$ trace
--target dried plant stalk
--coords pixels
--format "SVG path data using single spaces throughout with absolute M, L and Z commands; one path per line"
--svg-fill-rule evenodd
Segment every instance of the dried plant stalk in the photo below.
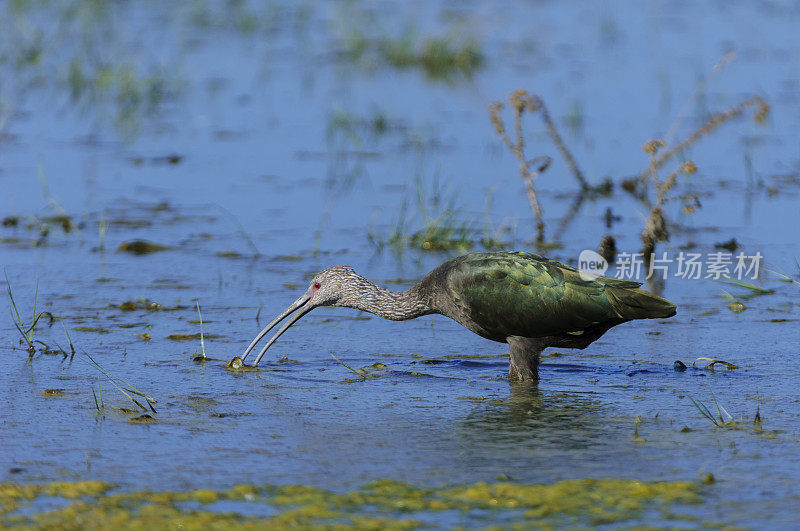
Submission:
M 640 173 L 637 177 L 641 180 L 647 180 L 648 174 L 652 174 L 653 168 L 658 169 L 677 154 L 683 151 L 724 123 L 743 114 L 745 110 L 751 107 L 758 107 L 754 117 L 756 122 L 763 123 L 770 110 L 769 104 L 758 95 L 749 98 L 723 112 L 712 115 L 704 124 L 680 142 L 662 152 L 660 156 L 652 158 L 650 167 Z
M 537 244 L 542 244 L 544 240 L 544 225 L 542 212 L 533 181 L 549 166 L 549 158 L 545 158 L 544 163 L 540 157 L 529 159 L 525 156 L 525 142 L 523 133 L 522 118 L 525 112 L 540 113 L 545 124 L 549 135 L 575 176 L 584 191 L 590 189 L 574 158 L 563 141 L 542 99 L 536 95 L 530 95 L 523 89 L 519 89 L 512 92 L 509 96 L 509 103 L 513 111 L 513 117 L 514 141 L 507 135 L 505 124 L 500 113 L 504 106 L 502 102 L 493 103 L 489 107 L 490 117 L 495 130 L 505 144 L 518 160 L 520 165 L 520 174 L 525 183 L 527 198 L 536 220 Z
M 642 148 L 650 157 L 650 167 L 648 171 L 651 177 L 656 193 L 656 200 L 652 206 L 641 235 L 643 246 L 642 252 L 644 257 L 646 267 L 649 271 L 650 263 L 650 258 L 655 251 L 655 247 L 658 242 L 669 240 L 669 234 L 663 212 L 663 204 L 672 199 L 667 197 L 668 192 L 672 189 L 676 182 L 679 174 L 691 174 L 697 172 L 697 168 L 693 161 L 688 161 L 680 165 L 662 181 L 658 176 L 658 151 L 665 146 L 664 140 L 651 140 Z M 697 200 L 693 196 L 681 197 L 685 202 L 687 198 Z

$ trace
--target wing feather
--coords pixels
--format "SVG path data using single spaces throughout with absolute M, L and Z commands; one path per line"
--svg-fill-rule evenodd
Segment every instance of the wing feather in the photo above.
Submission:
M 595 324 L 613 320 L 668 316 L 674 314 L 674 304 L 640 289 L 637 282 L 607 277 L 584 280 L 576 269 L 533 253 L 473 253 L 456 258 L 449 264 L 445 282 L 448 292 L 459 309 L 459 315 L 452 317 L 474 331 L 490 339 L 501 340 L 509 336 L 541 337 L 583 330 Z

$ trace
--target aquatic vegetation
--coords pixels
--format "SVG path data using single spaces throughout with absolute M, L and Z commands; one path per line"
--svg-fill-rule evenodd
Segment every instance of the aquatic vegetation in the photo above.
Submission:
M 739 369 L 740 367 L 732 363 L 707 357 L 697 357 L 693 362 L 691 367 L 696 368 L 698 361 L 708 361 L 709 363 L 702 368 L 709 370 L 713 370 L 715 365 L 719 364 L 725 366 L 728 370 L 732 370 Z
M 348 111 L 340 106 L 335 106 L 329 114 L 326 129 L 326 137 L 329 142 L 334 142 L 342 140 L 358 148 L 362 147 L 368 139 L 373 140 L 393 130 L 404 129 L 401 125 L 384 111 L 380 109 L 373 110 L 372 115 L 358 115 Z
M 133 240 L 121 243 L 117 249 L 117 252 L 125 252 L 137 255 L 142 255 L 149 254 L 170 249 L 168 247 L 143 240 Z
M 260 369 L 256 366 L 248 365 L 244 364 L 244 362 L 241 357 L 235 356 L 226 364 L 225 368 L 230 371 L 236 372 L 243 371 L 259 371 Z M 285 359 L 288 360 L 288 358 Z
M 748 299 L 756 296 L 772 294 L 776 292 L 772 289 L 765 288 L 737 279 L 726 276 L 722 276 L 718 281 L 748 290 L 741 298 Z M 733 299 L 732 296 L 723 290 L 723 293 L 726 298 Z
M 112 306 L 124 312 L 129 312 L 138 310 L 155 311 L 160 311 L 164 309 L 163 305 L 143 297 L 141 297 L 136 299 L 124 302 L 118 305 Z
M 359 371 L 351 367 L 342 361 L 332 353 L 333 352 L 328 351 L 332 358 L 337 362 L 358 376 L 360 379 L 364 380 L 368 377 L 364 370 Z
M 196 301 L 196 306 L 198 314 L 199 320 L 200 332 L 201 356 L 202 360 L 207 358 L 204 344 L 204 340 L 203 321 L 202 316 L 199 305 L 199 301 Z
M 238 356 L 236 356 L 230 360 L 226 366 L 226 368 L 234 370 L 239 370 L 243 368 L 244 364 L 243 360 Z
M 781 270 L 775 270 L 769 269 L 768 271 L 777 275 L 777 279 L 782 282 L 793 284 L 800 287 L 800 262 L 799 264 L 796 258 L 795 260 L 798 270 L 798 279 L 794 278 L 790 275 Z
M 55 319 L 53 315 L 49 312 L 36 312 L 36 307 L 38 296 L 38 279 L 37 281 L 33 304 L 33 315 L 31 324 L 27 325 L 22 318 L 14 300 L 10 282 L 6 274 L 7 293 L 9 297 L 10 307 L 13 322 L 21 337 L 20 342 L 27 345 L 26 349 L 31 357 L 35 354 L 36 350 L 34 343 L 41 345 L 41 353 L 46 354 L 61 354 L 66 358 L 69 354 L 60 346 L 57 343 L 55 349 L 46 343 L 33 337 L 34 330 L 42 317 L 48 317 L 51 325 Z M 75 355 L 75 348 L 65 324 L 62 319 L 61 323 L 65 333 L 71 353 L 71 357 Z
M 417 45 L 418 39 L 410 32 L 399 39 L 383 39 L 378 42 L 376 48 L 379 55 L 387 64 L 398 68 L 421 67 L 428 77 L 435 79 L 446 79 L 457 71 L 468 77 L 483 65 L 484 59 L 475 40 L 458 41 L 453 38 L 430 37 L 424 39 Z
M 0 56 L 14 56 L 13 66 L 17 79 L 15 91 L 22 92 L 47 83 L 46 87 L 66 92 L 74 105 L 101 121 L 111 115 L 118 131 L 127 137 L 136 134 L 143 116 L 152 115 L 162 109 L 164 101 L 176 98 L 184 86 L 174 69 L 148 63 L 138 56 L 125 52 L 114 30 L 114 11 L 102 2 L 72 2 L 60 4 L 52 9 L 38 3 L 13 2 L 4 11 L 4 17 L 9 23 L 3 26 L 8 38 L 0 39 Z M 46 8 L 48 17 L 41 17 Z
M 639 435 L 638 429 L 642 422 L 641 416 L 637 416 L 634 421 L 634 428 L 633 441 L 636 443 L 643 443 L 647 441 Z
M 10 281 L 6 275 L 7 292 L 11 306 L 11 314 L 14 325 L 21 337 L 21 341 L 27 345 L 27 351 L 32 355 L 36 350 L 34 344 L 34 331 L 41 317 L 49 314 L 46 312 L 36 312 L 36 307 L 38 296 L 38 281 L 37 279 L 33 303 L 32 316 L 31 321 L 28 325 L 21 316 L 14 300 Z
M 170 334 L 164 338 L 167 339 L 178 342 L 185 341 L 189 341 L 205 339 L 219 339 L 225 337 L 217 334 L 204 334 L 200 333 L 188 334 L 179 334 Z
M 367 27 L 361 24 L 355 25 L 348 21 L 343 40 L 346 56 L 352 60 L 365 65 L 385 65 L 400 69 L 417 68 L 422 70 L 429 79 L 451 81 L 457 73 L 468 79 L 483 66 L 485 60 L 476 39 L 460 36 L 433 36 L 421 38 L 415 31 L 409 30 L 397 39 L 384 36 L 370 37 L 364 34 L 360 28 Z
M 97 370 L 105 376 L 107 381 L 111 383 L 115 388 L 129 399 L 135 406 L 133 412 L 138 408 L 145 412 L 149 411 L 156 413 L 154 406 L 157 402 L 154 398 L 144 393 L 131 384 L 120 378 L 111 374 L 88 354 L 84 352 L 83 354 Z M 95 396 L 96 406 L 98 410 L 102 410 L 104 406 L 102 398 L 102 390 L 100 390 L 100 395 L 99 402 L 96 394 Z M 125 412 L 129 412 L 130 410 L 111 405 L 113 408 Z M 141 400 L 137 400 L 136 396 L 143 400 L 147 407 L 143 405 Z
M 132 423 L 145 424 L 156 423 L 157 419 L 153 418 L 150 414 L 144 414 L 134 417 L 129 417 L 127 420 Z
M 74 330 L 82 332 L 94 333 L 103 334 L 109 334 L 111 331 L 106 328 L 102 327 L 80 326 L 75 326 Z
M 408 237 L 406 243 L 410 246 L 424 250 L 437 251 L 453 250 L 459 252 L 465 252 L 472 248 L 476 233 L 468 222 L 456 220 L 456 213 L 451 210 L 447 210 L 438 217 L 431 219 L 427 219 L 423 227 Z M 396 245 L 401 243 L 402 234 L 395 232 L 390 239 L 390 243 Z
M 4 131 L 7 129 L 10 122 L 10 119 L 13 115 L 13 113 L 10 102 L 8 100 L 1 92 L 0 94 L 0 141 L 2 141 Z M 5 218 L 3 221 L 5 227 Z
M 399 253 L 408 247 L 429 251 L 451 251 L 464 252 L 469 250 L 482 240 L 494 243 L 494 239 L 485 236 L 482 238 L 474 220 L 466 216 L 456 205 L 457 197 L 453 191 L 439 186 L 438 178 L 434 179 L 432 189 L 427 186 L 421 177 L 416 177 L 415 182 L 415 194 L 416 214 L 408 216 L 407 201 L 404 201 L 388 235 L 382 236 L 368 230 L 368 240 L 380 250 L 387 246 Z M 421 219 L 421 227 L 413 231 L 408 226 L 417 219 Z
M 357 369 L 355 369 L 338 358 L 329 349 L 328 351 L 331 357 L 338 363 L 358 376 L 358 380 L 353 380 L 351 379 L 345 380 L 346 382 L 363 381 L 372 378 L 376 378 L 382 376 L 382 374 L 377 374 L 370 371 L 383 371 L 387 366 L 379 362 L 376 362 L 371 365 Z
M 763 422 L 760 411 L 760 404 L 757 404 L 756 411 L 752 421 L 752 428 L 749 428 L 747 423 L 743 421 L 737 421 L 717 400 L 713 392 L 710 394 L 717 413 L 715 413 L 706 405 L 690 396 L 689 398 L 694 406 L 701 414 L 705 418 L 715 426 L 713 427 L 734 430 L 742 430 L 746 431 L 752 429 L 752 433 L 768 438 L 774 438 L 781 432 L 777 430 L 765 431 L 762 426 Z M 729 363 L 716 360 L 712 360 L 712 363 L 707 368 L 715 363 L 721 363 L 726 365 L 731 370 L 738 367 Z M 697 358 L 700 359 L 710 359 L 708 358 Z M 758 399 L 758 395 L 754 398 Z
M 726 428 L 735 428 L 738 424 L 734 419 L 727 411 L 724 407 L 720 406 L 712 391 L 712 398 L 714 405 L 716 408 L 716 415 L 714 415 L 706 405 L 701 402 L 696 401 L 693 397 L 689 396 L 689 398 L 700 413 L 717 427 Z
M 227 490 L 198 489 L 193 491 L 140 491 L 118 494 L 112 485 L 99 481 L 21 485 L 14 483 L 0 483 L 0 522 L 78 530 L 90 522 L 95 528 L 124 527 L 159 528 L 180 525 L 185 528 L 259 529 L 263 527 L 321 529 L 352 527 L 368 529 L 397 529 L 437 526 L 437 514 L 458 511 L 474 525 L 509 524 L 520 526 L 556 526 L 632 524 L 646 518 L 649 524 L 660 520 L 694 522 L 694 517 L 679 513 L 680 507 L 700 503 L 704 488 L 699 482 L 679 481 L 646 482 L 623 479 L 573 479 L 550 484 L 486 483 L 482 482 L 457 487 L 423 488 L 388 479 L 374 481 L 357 490 L 341 493 L 304 485 L 237 485 Z M 251 507 L 268 507 L 270 516 L 251 516 L 229 510 L 215 510 L 212 504 L 233 500 Z M 38 497 L 49 496 L 75 501 L 65 507 L 36 512 Z M 26 506 L 24 514 L 14 512 Z
M 741 293 L 737 297 L 722 289 L 722 297 L 728 301 L 728 309 L 734 313 L 742 313 L 747 309 L 746 305 L 742 302 L 761 295 L 769 295 L 776 292 L 772 289 L 764 288 L 753 284 L 729 277 L 723 275 L 718 281 L 748 290 Z
M 739 301 L 735 300 L 732 300 L 728 306 L 728 308 L 731 312 L 736 313 L 741 313 L 745 311 L 747 309 L 745 305 Z

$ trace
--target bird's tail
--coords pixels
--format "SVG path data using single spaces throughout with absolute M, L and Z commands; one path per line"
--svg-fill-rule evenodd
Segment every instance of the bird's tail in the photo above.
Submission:
M 676 305 L 668 300 L 639 288 L 607 286 L 605 292 L 612 305 L 613 310 L 623 319 L 666 318 L 674 316 L 676 312 Z

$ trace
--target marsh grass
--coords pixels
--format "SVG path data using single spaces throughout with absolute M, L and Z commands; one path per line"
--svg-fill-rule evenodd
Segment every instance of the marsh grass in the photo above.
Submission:
M 482 221 L 480 215 L 468 212 L 458 206 L 457 195 L 451 187 L 441 185 L 437 175 L 432 179 L 432 185 L 427 185 L 422 176 L 415 179 L 415 190 L 413 198 L 405 197 L 386 235 L 381 235 L 371 228 L 367 229 L 367 238 L 379 251 L 388 248 L 397 253 L 401 253 L 407 249 L 417 249 L 423 251 L 446 252 L 464 252 L 480 247 L 487 250 L 503 249 L 511 245 L 515 230 L 513 218 L 504 220 L 498 226 L 492 221 L 491 210 L 491 193 L 487 198 Z M 409 203 L 415 204 L 416 209 L 410 211 Z
M 716 414 L 713 413 L 705 404 L 694 399 L 693 397 L 689 396 L 689 398 L 697 410 L 716 427 L 721 428 L 733 429 L 737 428 L 739 424 L 734 419 L 718 402 L 712 391 L 711 395 L 713 403 L 716 409 Z
M 778 280 L 786 283 L 793 284 L 800 287 L 800 280 L 794 278 L 790 275 L 779 269 L 769 269 L 768 271 L 776 275 Z M 798 278 L 800 278 L 800 263 L 795 262 L 798 270 Z
M 349 370 L 354 373 L 362 380 L 366 380 L 368 376 L 366 373 L 355 369 L 350 366 L 342 361 L 337 357 L 329 350 L 328 351 L 331 357 L 337 362 Z
M 109 221 L 108 214 L 106 210 L 104 210 L 98 222 L 98 238 L 99 242 L 98 247 L 99 251 L 104 252 L 105 250 L 105 242 L 110 222 Z
M 408 247 L 427 251 L 454 251 L 463 252 L 471 249 L 482 239 L 474 217 L 467 214 L 457 206 L 457 194 L 451 189 L 440 185 L 438 176 L 434 176 L 432 186 L 427 186 L 422 176 L 417 176 L 414 185 L 414 202 L 417 211 L 409 215 L 408 198 L 404 199 L 387 236 L 383 236 L 369 229 L 367 238 L 379 251 L 387 247 L 399 254 Z M 420 228 L 413 229 L 413 224 Z
M 76 350 L 70 336 L 66 326 L 63 320 L 61 320 L 62 327 L 65 333 L 70 351 L 69 355 L 71 360 L 73 359 L 76 353 Z M 65 358 L 67 356 L 67 352 L 57 343 L 56 344 L 59 351 L 64 354 Z
M 455 73 L 460 73 L 468 78 L 484 64 L 484 58 L 475 40 L 461 40 L 450 37 L 431 37 L 420 40 L 413 32 L 407 32 L 403 37 L 394 40 L 385 38 L 378 41 L 376 47 L 379 56 L 386 64 L 398 68 L 418 67 L 422 69 L 429 78 L 436 79 L 449 79 Z
M 701 414 L 705 418 L 717 428 L 732 430 L 750 431 L 755 434 L 771 439 L 777 437 L 781 432 L 777 430 L 763 430 L 763 419 L 760 412 L 760 405 L 757 390 L 756 392 L 756 411 L 752 421 L 752 427 L 748 429 L 748 423 L 743 420 L 736 420 L 717 400 L 713 392 L 711 393 L 714 410 L 689 395 L 689 398 L 694 406 Z
M 96 408 L 98 413 L 103 411 L 105 407 L 102 396 L 102 389 L 99 377 L 98 379 L 98 391 L 96 394 L 93 388 L 92 391 L 94 399 Z
M 127 51 L 120 29 L 115 23 L 115 10 L 109 9 L 106 2 L 69 2 L 47 5 L 36 2 L 11 2 L 12 6 L 3 9 L 5 39 L 0 39 L 0 57 L 14 59 L 7 62 L 13 70 L 11 86 L 15 93 L 25 94 L 28 90 L 42 88 L 63 93 L 71 100 L 70 108 L 79 110 L 94 117 L 99 122 L 110 121 L 123 136 L 129 137 L 137 133 L 143 117 L 154 115 L 163 108 L 163 103 L 181 93 L 184 85 L 175 69 L 158 66 L 155 57 L 141 57 L 141 50 L 133 54 Z
M 155 115 L 166 99 L 175 97 L 181 91 L 181 83 L 173 71 L 162 68 L 144 70 L 130 62 L 124 61 L 117 63 L 96 63 L 83 56 L 76 56 L 71 60 L 66 81 L 72 102 L 88 110 L 96 108 L 112 108 L 114 117 L 114 124 L 119 131 L 126 135 L 133 135 L 138 131 L 142 117 Z
M 11 118 L 14 114 L 12 105 L 10 101 L 4 94 L 0 93 L 0 144 L 4 138 L 4 132 L 9 126 Z
M 25 342 L 28 353 L 32 355 L 36 352 L 34 336 L 35 329 L 40 319 L 44 316 L 49 315 L 48 312 L 37 312 L 36 308 L 38 297 L 38 288 L 39 284 L 37 279 L 33 302 L 32 311 L 32 315 L 30 323 L 26 323 L 21 315 L 14 299 L 11 284 L 6 273 L 5 277 L 7 286 L 7 292 L 11 306 L 10 310 L 13 322 L 21 337 L 21 342 Z
M 139 407 L 144 412 L 150 411 L 155 414 L 156 412 L 154 406 L 157 402 L 155 399 L 144 393 L 126 381 L 118 377 L 113 375 L 104 368 L 87 353 L 83 351 L 83 354 L 98 371 L 103 374 L 108 382 L 109 382 L 131 401 L 134 406 L 134 413 Z M 95 401 L 98 411 L 103 404 L 102 397 L 102 392 L 100 389 L 100 401 L 98 406 L 97 396 L 95 396 Z M 131 410 L 111 405 L 115 408 L 123 412 L 131 412 Z M 98 380 L 98 387 L 100 385 Z
M 392 131 L 405 129 L 402 125 L 388 115 L 384 110 L 374 109 L 370 115 L 359 115 L 349 111 L 340 106 L 335 106 L 328 116 L 326 128 L 326 138 L 330 143 L 349 144 L 357 148 L 361 148 L 370 140 L 374 140 Z
M 764 288 L 741 280 L 728 277 L 722 277 L 717 281 L 747 290 L 740 298 L 747 299 L 762 295 L 766 295 L 776 293 L 773 289 Z M 730 294 L 723 290 L 723 296 L 727 299 L 731 300 L 735 298 Z
M 342 23 L 345 27 L 343 41 L 345 56 L 364 66 L 384 65 L 399 69 L 409 69 L 416 68 L 422 70 L 429 79 L 451 81 L 459 74 L 468 79 L 484 65 L 485 59 L 478 42 L 474 39 L 457 35 L 421 37 L 411 28 L 396 38 L 382 36 L 372 37 L 365 34 L 361 28 L 366 25 L 351 23 L 352 16 L 344 15 L 349 21 Z
M 203 360 L 207 359 L 206 352 L 204 346 L 204 338 L 203 321 L 199 305 L 199 301 L 196 301 L 196 308 L 198 313 L 199 321 L 200 333 L 201 355 L 202 356 L 198 356 Z M 196 359 L 199 357 L 194 358 Z

